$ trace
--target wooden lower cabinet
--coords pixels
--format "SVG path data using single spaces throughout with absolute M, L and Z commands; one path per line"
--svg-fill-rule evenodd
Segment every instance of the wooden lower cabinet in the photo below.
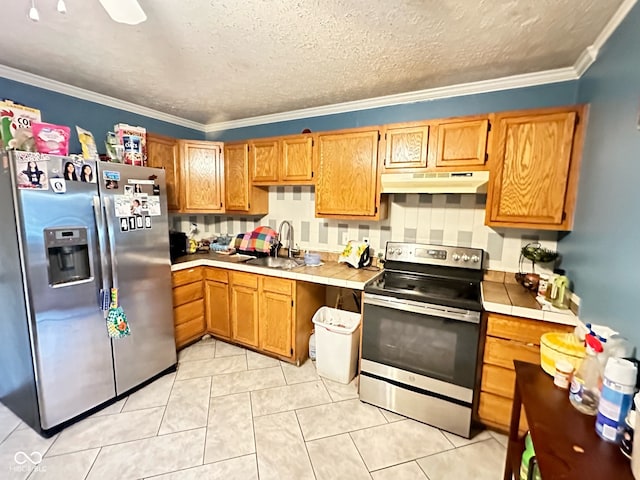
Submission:
M 173 291 L 176 346 L 181 348 L 197 340 L 207 333 L 226 341 L 239 344 L 293 363 L 302 363 L 308 356 L 308 342 L 313 326 L 311 319 L 314 313 L 325 304 L 326 286 L 268 276 L 209 267 L 177 271 L 173 275 L 174 287 Z
M 175 341 L 177 349 L 183 347 L 199 339 L 206 332 L 205 311 L 205 304 L 203 290 L 203 267 L 194 268 L 179 271 L 172 273 L 173 292 Z
M 479 406 L 479 414 L 482 420 L 486 425 L 502 432 L 509 428 L 512 406 L 512 399 L 484 392 L 480 397 Z M 525 413 L 523 411 L 520 417 L 519 430 L 522 434 L 528 430 Z M 508 419 L 508 425 L 504 424 L 505 418 Z
M 488 336 L 485 343 L 484 362 L 509 369 L 513 369 L 513 360 L 519 360 L 531 363 L 540 363 L 539 344 L 529 343 L 523 343 L 511 340 L 507 340 Z
M 230 290 L 230 306 L 232 330 L 231 338 L 235 341 L 251 347 L 258 347 L 258 316 L 259 300 L 257 284 L 257 275 L 238 272 L 231 272 Z M 255 282 L 255 286 L 251 285 Z
M 503 432 L 508 432 L 510 423 L 512 403 L 515 385 L 515 374 L 513 360 L 519 360 L 540 365 L 540 338 L 542 334 L 553 331 L 562 332 L 572 331 L 573 327 L 536 320 L 491 313 L 485 314 L 487 324 L 482 371 L 481 390 L 478 408 L 478 416 L 481 422 L 487 426 Z M 525 432 L 528 428 L 526 422 L 526 416 L 522 413 L 520 423 L 520 431 Z
M 259 346 L 261 350 L 290 358 L 293 354 L 292 338 L 293 328 L 294 303 L 292 294 L 295 287 L 295 281 L 279 279 L 268 277 L 260 277 L 259 316 Z M 279 288 L 272 288 L 271 282 L 274 282 L 284 291 L 273 291 Z
M 211 334 L 227 339 L 231 338 L 231 322 L 229 308 L 229 282 L 228 273 L 226 270 L 214 268 L 205 268 L 205 306 L 207 329 Z
M 507 398 L 511 398 L 513 395 L 515 383 L 515 371 L 512 369 L 500 367 L 485 363 L 482 369 L 482 380 L 485 390 L 492 392 Z

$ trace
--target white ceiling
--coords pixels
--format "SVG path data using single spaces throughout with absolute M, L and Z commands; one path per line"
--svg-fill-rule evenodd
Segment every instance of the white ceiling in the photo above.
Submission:
M 135 27 L 117 24 L 108 17 L 97 0 L 66 0 L 68 13 L 62 16 L 55 11 L 56 0 L 36 0 L 41 20 L 36 24 L 27 18 L 30 0 L 4 2 L 0 64 L 194 121 L 207 124 L 450 85 L 573 66 L 585 49 L 596 39 L 623 0 L 181 0 L 139 0 L 149 19 Z

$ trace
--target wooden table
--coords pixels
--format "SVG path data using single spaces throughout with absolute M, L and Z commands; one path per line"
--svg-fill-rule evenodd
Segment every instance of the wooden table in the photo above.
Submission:
M 583 479 L 634 480 L 629 461 L 622 453 L 617 445 L 602 440 L 595 432 L 595 416 L 584 415 L 575 409 L 570 403 L 567 390 L 562 390 L 554 386 L 553 379 L 542 370 L 540 366 L 515 360 L 516 384 L 512 410 L 509 439 L 504 475 L 504 480 L 518 479 L 521 457 L 524 447 L 523 438 L 519 438 L 518 433 L 521 405 L 524 405 L 527 420 L 530 430 L 541 475 L 543 480 L 567 479 Z

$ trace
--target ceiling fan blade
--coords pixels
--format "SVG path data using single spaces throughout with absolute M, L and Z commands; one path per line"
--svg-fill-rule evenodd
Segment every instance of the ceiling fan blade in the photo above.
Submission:
M 131 25 L 136 25 L 144 21 L 148 18 L 142 9 L 137 0 L 99 0 L 103 7 L 112 19 L 116 22 Z

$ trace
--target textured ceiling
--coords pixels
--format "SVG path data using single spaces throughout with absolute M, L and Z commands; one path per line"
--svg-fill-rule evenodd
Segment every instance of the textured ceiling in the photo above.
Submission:
M 571 66 L 586 47 L 592 43 L 619 6 L 622 0 L 263 0 L 139 0 L 149 19 L 145 23 L 132 27 L 114 23 L 96 0 L 66 0 L 68 13 L 62 16 L 55 11 L 56 0 L 36 0 L 41 19 L 37 24 L 27 19 L 30 0 L 4 2 L 0 63 L 15 68 L 199 122 L 210 123 L 487 79 Z

